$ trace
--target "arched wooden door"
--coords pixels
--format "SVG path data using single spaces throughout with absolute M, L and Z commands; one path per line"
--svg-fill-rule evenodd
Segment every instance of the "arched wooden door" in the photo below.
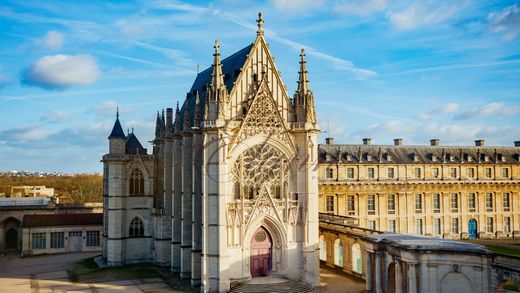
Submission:
M 272 264 L 272 240 L 268 232 L 264 227 L 259 227 L 253 235 L 251 242 L 251 273 L 252 277 L 256 277 L 267 276 L 271 274 Z
M 468 225 L 468 235 L 470 239 L 474 239 L 477 238 L 477 221 L 473 218 L 469 220 Z
M 11 228 L 9 229 L 8 229 L 5 236 L 6 242 L 6 249 L 18 250 L 18 232 L 16 229 L 12 228 Z

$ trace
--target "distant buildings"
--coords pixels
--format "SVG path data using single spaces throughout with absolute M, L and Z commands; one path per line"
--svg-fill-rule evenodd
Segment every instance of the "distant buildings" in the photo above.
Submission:
M 48 188 L 45 186 L 12 186 L 11 189 L 10 197 L 54 197 L 54 188 Z

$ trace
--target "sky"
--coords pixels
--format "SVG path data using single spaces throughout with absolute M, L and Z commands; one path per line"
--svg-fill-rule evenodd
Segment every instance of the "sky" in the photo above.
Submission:
M 364 137 L 371 137 L 374 144 L 392 144 L 394 138 L 402 138 L 405 144 L 423 145 L 438 137 L 443 145 L 473 145 L 476 139 L 486 139 L 486 145 L 512 145 L 520 136 L 520 1 L 477 1 L 303 0 L 296 1 L 284 0 L 250 1 L 245 0 L 191 1 L 160 0 L 140 1 L 79 1 L 1 0 L 0 8 L 0 170 L 21 170 L 73 172 L 102 172 L 101 156 L 108 151 L 108 136 L 113 125 L 117 106 L 124 129 L 132 128 L 144 146 L 151 152 L 157 111 L 183 101 L 198 71 L 211 66 L 214 40 L 219 40 L 223 58 L 253 42 L 256 36 L 256 19 L 259 11 L 263 11 L 265 36 L 290 96 L 295 92 L 300 48 L 306 49 L 310 84 L 321 129 L 320 142 L 329 135 L 335 138 L 335 143 L 359 144 Z

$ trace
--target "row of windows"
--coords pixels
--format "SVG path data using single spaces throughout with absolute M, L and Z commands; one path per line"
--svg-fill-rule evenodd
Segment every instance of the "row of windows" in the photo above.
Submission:
M 392 179 L 396 178 L 395 175 L 395 167 L 387 167 L 387 178 Z M 424 169 L 416 167 L 413 174 L 415 179 L 422 179 L 423 177 L 422 170 Z M 493 178 L 493 168 L 484 168 L 484 178 Z M 440 168 L 431 168 L 431 178 L 440 178 Z M 367 178 L 371 179 L 375 179 L 375 168 L 369 167 L 366 174 Z M 334 179 L 334 168 L 326 168 L 326 179 Z M 475 168 L 467 168 L 467 178 L 476 178 L 476 172 Z M 450 178 L 458 178 L 458 168 L 450 168 L 449 171 Z M 347 170 L 346 175 L 348 179 L 354 179 L 354 168 L 350 166 Z M 509 168 L 502 168 L 502 178 L 510 178 L 510 173 Z
M 457 218 L 451 218 L 451 234 L 458 234 L 460 230 L 459 219 Z M 442 231 L 441 218 L 434 218 L 434 232 L 433 230 L 434 235 L 441 235 Z M 503 232 L 507 234 L 511 232 L 511 217 L 503 217 Z M 490 233 L 494 233 L 494 217 L 486 217 L 486 232 Z M 423 227 L 424 227 L 422 219 L 416 219 L 416 228 L 415 233 L 421 235 L 423 234 Z M 387 225 L 387 231 L 395 233 L 396 231 L 396 220 L 388 220 Z M 368 229 L 376 230 L 376 220 L 369 220 L 367 224 Z
M 362 272 L 362 262 L 361 249 L 359 243 L 354 243 L 351 249 L 352 271 L 361 274 Z M 334 265 L 340 267 L 344 268 L 344 264 L 343 243 L 339 238 L 334 241 Z M 323 235 L 321 235 L 319 243 L 320 249 L 320 257 L 319 255 L 321 261 L 327 261 L 327 244 L 325 240 Z
M 476 212 L 477 208 L 477 197 L 475 193 L 469 193 L 467 198 L 468 200 L 468 206 L 469 212 Z M 370 215 L 374 215 L 376 211 L 375 195 L 368 195 L 367 200 L 367 213 Z M 457 193 L 450 194 L 450 204 L 451 212 L 458 212 L 460 199 Z M 494 211 L 494 193 L 485 193 L 485 205 L 486 211 Z M 441 194 L 433 194 L 432 198 L 433 212 L 436 213 L 440 213 L 441 209 Z M 387 206 L 388 214 L 395 214 L 396 205 L 395 200 L 395 195 L 391 194 L 387 198 Z M 347 199 L 347 215 L 355 215 L 355 198 L 353 195 L 349 195 Z M 422 213 L 424 200 L 422 194 L 416 194 L 414 200 L 416 213 Z M 502 193 L 502 205 L 503 211 L 510 211 L 511 203 L 510 193 Z M 326 212 L 330 213 L 334 212 L 334 196 L 326 196 Z
M 50 232 L 50 248 L 55 249 L 64 248 L 65 232 Z M 31 237 L 32 239 L 32 249 L 46 249 L 47 244 L 46 241 L 47 233 L 32 233 Z M 100 246 L 100 235 L 99 231 L 86 231 L 86 246 L 89 247 L 96 246 Z M 82 237 L 83 234 L 82 231 L 72 231 L 67 233 L 69 237 Z

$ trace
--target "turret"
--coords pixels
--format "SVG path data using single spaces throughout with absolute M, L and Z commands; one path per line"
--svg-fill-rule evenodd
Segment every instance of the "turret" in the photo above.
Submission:
M 208 120 L 215 120 L 223 117 L 224 113 L 223 108 L 227 100 L 227 89 L 224 82 L 224 75 L 222 71 L 222 65 L 220 61 L 219 44 L 218 40 L 215 40 L 215 46 L 214 61 L 212 65 L 213 69 L 211 77 L 211 83 L 209 87 L 209 91 L 207 93 L 209 102 L 208 109 Z
M 309 122 L 314 123 L 316 122 L 316 118 L 314 106 L 314 99 L 312 91 L 309 88 L 308 73 L 306 68 L 306 64 L 305 55 L 304 49 L 301 49 L 300 58 L 301 56 L 300 64 L 299 77 L 297 89 L 295 93 L 293 103 L 297 122 Z
M 194 118 L 194 124 L 193 126 L 198 128 L 199 127 L 201 126 L 202 116 L 201 110 L 200 107 L 200 100 L 199 91 L 196 91 L 195 96 Z
M 180 121 L 180 116 L 179 103 L 177 102 L 175 114 L 174 131 L 174 135 L 180 135 L 180 134 L 182 130 L 182 121 Z
M 109 154 L 124 154 L 125 152 L 125 147 L 126 137 L 123 130 L 119 120 L 119 113 L 117 109 L 116 116 L 116 120 L 112 129 L 111 133 L 108 138 L 109 142 Z

